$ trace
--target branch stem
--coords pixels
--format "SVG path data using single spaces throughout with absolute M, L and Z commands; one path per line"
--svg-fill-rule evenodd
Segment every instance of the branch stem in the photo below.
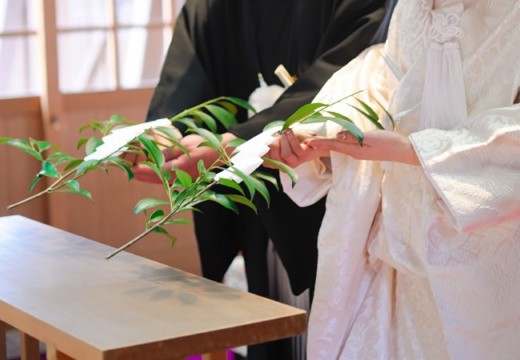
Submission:
M 158 227 L 163 225 L 167 221 L 174 215 L 178 213 L 180 209 L 189 205 L 189 200 L 187 205 L 186 202 L 182 202 L 177 206 L 173 208 L 168 214 L 155 224 L 147 229 L 145 231 L 115 250 L 104 258 L 108 260 L 122 251 L 125 250 L 136 243 L 144 237 L 151 233 Z M 193 196 L 190 198 L 196 198 L 202 194 L 214 185 L 216 184 L 216 182 L 212 182 L 206 186 Z
M 49 193 L 63 186 L 63 181 L 67 179 L 76 169 L 77 168 L 74 168 L 62 176 L 53 183 L 46 188 L 46 189 L 38 193 L 24 199 L 20 201 L 7 206 L 7 210 L 10 210 L 16 207 L 24 204 L 41 196 Z

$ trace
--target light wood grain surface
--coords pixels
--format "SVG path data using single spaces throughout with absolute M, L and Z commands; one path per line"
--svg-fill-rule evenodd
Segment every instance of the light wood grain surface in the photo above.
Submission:
M 19 216 L 0 217 L 0 320 L 76 359 L 169 359 L 297 335 L 306 330 L 306 313 L 302 310 L 247 293 L 235 290 L 192 274 L 145 259 L 129 253 L 122 253 L 110 260 L 103 259 L 113 248 Z

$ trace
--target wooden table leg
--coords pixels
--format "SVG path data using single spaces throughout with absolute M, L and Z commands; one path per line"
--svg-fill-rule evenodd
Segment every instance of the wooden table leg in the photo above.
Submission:
M 52 345 L 47 344 L 46 351 L 46 356 L 47 360 L 73 360 L 75 359 L 63 353 L 58 350 Z
M 21 332 L 20 333 L 20 344 L 21 360 L 39 360 L 40 358 L 39 345 L 39 341 L 35 338 Z
M 2 321 L 0 321 L 0 360 L 6 360 L 7 356 L 7 355 L 6 334 L 8 326 Z
M 227 360 L 227 351 L 225 350 L 219 350 L 221 351 L 216 351 L 211 353 L 205 354 L 202 355 L 202 359 L 205 360 Z

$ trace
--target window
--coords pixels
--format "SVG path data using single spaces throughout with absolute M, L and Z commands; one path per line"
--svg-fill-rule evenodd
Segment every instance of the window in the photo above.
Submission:
M 0 98 L 38 95 L 41 91 L 42 76 L 56 76 L 60 93 L 74 93 L 152 87 L 156 84 L 162 63 L 171 38 L 173 23 L 184 1 L 166 0 L 0 0 L 0 65 L 2 69 L 8 69 L 0 82 Z M 57 69 L 56 74 L 49 73 L 48 68 L 45 74 L 41 73 L 41 54 L 45 54 L 46 61 L 51 63 L 51 68 Z M 56 47 L 49 47 L 48 43 L 55 43 Z M 44 50 L 38 44 L 44 44 Z
M 35 5 L 35 0 L 0 0 L 0 69 L 2 69 L 2 75 L 0 79 L 0 98 L 4 98 L 34 95 L 40 93 L 41 75 L 39 70 L 38 57 Z

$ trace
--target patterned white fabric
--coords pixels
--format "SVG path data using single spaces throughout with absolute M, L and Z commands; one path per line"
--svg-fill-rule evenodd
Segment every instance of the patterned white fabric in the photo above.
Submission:
M 520 86 L 520 1 L 400 0 L 395 11 L 386 45 L 372 47 L 335 74 L 315 99 L 320 102 L 332 102 L 360 89 L 369 89 L 363 95 L 368 102 L 375 97 L 389 108 L 397 120 L 396 131 L 409 137 L 421 161 L 421 166 L 360 161 L 335 153 L 331 154 L 330 173 L 319 163 L 306 163 L 297 168 L 301 179 L 293 189 L 285 176 L 283 182 L 285 191 L 302 207 L 314 202 L 328 192 L 327 210 L 320 233 L 318 275 L 308 334 L 308 359 L 518 359 L 520 351 L 520 105 L 512 104 Z M 431 42 L 455 44 L 461 70 L 454 74 L 446 69 L 456 69 L 456 62 L 448 66 L 426 65 Z M 451 97 L 449 91 L 439 93 L 427 78 L 426 71 L 433 71 L 435 80 L 448 87 L 463 84 L 463 96 Z M 424 94 L 437 94 L 436 106 L 448 105 L 456 115 L 445 124 L 447 112 L 424 104 Z M 355 112 L 339 103 L 335 110 L 356 118 Z M 445 52 L 435 61 L 454 61 L 457 57 Z M 425 106 L 429 106 L 428 120 L 420 116 Z M 369 130 L 370 125 L 358 118 L 359 126 Z

